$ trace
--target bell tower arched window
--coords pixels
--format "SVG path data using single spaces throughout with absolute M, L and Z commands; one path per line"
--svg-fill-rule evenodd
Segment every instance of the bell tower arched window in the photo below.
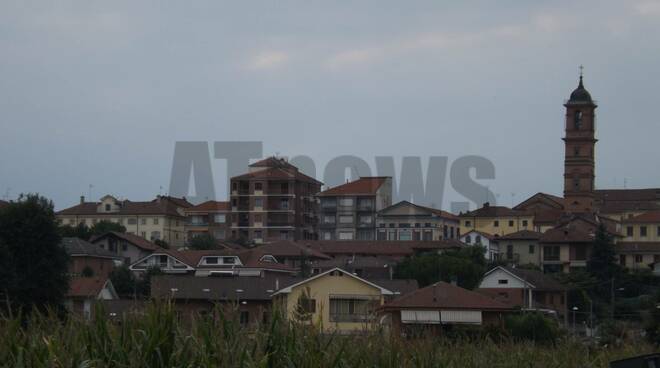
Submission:
M 580 130 L 582 126 L 582 113 L 580 110 L 576 110 L 574 114 L 574 126 L 575 130 Z

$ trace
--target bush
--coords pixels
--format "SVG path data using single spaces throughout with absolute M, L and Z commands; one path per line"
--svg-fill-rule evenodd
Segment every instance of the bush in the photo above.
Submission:
M 508 316 L 505 320 L 505 327 L 506 333 L 510 335 L 515 341 L 523 341 L 527 340 L 542 343 L 555 343 L 561 334 L 559 327 L 556 322 L 544 316 L 540 313 L 522 313 L 524 314 Z

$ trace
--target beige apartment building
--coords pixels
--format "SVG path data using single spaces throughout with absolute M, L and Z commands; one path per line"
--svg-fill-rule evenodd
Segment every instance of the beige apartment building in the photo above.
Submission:
M 465 234 L 471 230 L 475 230 L 493 235 L 501 236 L 524 230 L 533 230 L 534 215 L 530 212 L 512 209 L 507 207 L 499 206 L 491 206 L 487 201 L 481 208 L 459 215 L 460 221 L 460 233 Z
M 108 221 L 118 223 L 125 227 L 127 233 L 136 235 L 151 241 L 162 240 L 174 247 L 180 247 L 184 245 L 185 239 L 185 227 L 186 219 L 184 210 L 192 206 L 186 199 L 159 195 L 153 201 L 136 202 L 128 200 L 120 200 L 110 195 L 106 195 L 97 202 L 86 202 L 83 195 L 78 205 L 56 212 L 57 217 L 63 225 L 75 226 L 82 224 L 90 227 L 101 221 Z

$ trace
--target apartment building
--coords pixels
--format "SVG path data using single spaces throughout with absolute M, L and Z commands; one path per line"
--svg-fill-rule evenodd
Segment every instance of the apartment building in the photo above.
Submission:
M 320 231 L 322 240 L 375 240 L 376 216 L 378 211 L 391 205 L 392 199 L 392 177 L 362 177 L 357 180 L 328 189 L 318 194 L 320 201 Z
M 438 209 L 417 205 L 407 201 L 402 201 L 379 211 L 377 215 L 377 240 L 426 241 L 430 241 L 452 239 L 458 239 L 460 235 L 459 226 L 459 218 L 451 213 Z
M 493 235 L 501 236 L 523 230 L 532 230 L 534 217 L 533 213 L 527 211 L 515 210 L 501 206 L 491 206 L 487 201 L 481 208 L 459 215 L 460 219 L 460 232 L 464 234 L 471 230 L 475 230 Z
M 211 236 L 215 239 L 221 241 L 229 238 L 231 234 L 231 207 L 229 201 L 208 201 L 184 210 L 186 218 L 185 229 L 186 236 L 188 241 L 194 237 L 202 234 Z
M 128 200 L 120 200 L 110 195 L 106 195 L 97 202 L 86 202 L 85 197 L 81 196 L 79 204 L 55 213 L 63 225 L 75 226 L 82 224 L 90 227 L 101 221 L 108 221 L 118 223 L 125 227 L 127 233 L 137 235 L 150 241 L 162 240 L 174 247 L 180 247 L 184 245 L 185 237 L 185 209 L 193 206 L 186 199 L 167 196 L 158 196 L 152 201 L 136 202 Z
M 250 165 L 248 173 L 234 177 L 230 181 L 231 191 L 230 195 L 231 213 L 231 233 L 233 238 L 258 243 L 268 242 L 276 240 L 312 240 L 318 238 L 317 228 L 318 222 L 317 214 L 318 206 L 315 196 L 320 190 L 322 183 L 302 173 L 295 167 L 282 158 L 270 157 Z

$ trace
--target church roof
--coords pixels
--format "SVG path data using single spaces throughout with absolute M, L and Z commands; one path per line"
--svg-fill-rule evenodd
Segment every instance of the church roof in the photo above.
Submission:
M 590 94 L 586 89 L 583 84 L 583 79 L 581 74 L 578 87 L 571 93 L 570 98 L 566 104 L 594 104 Z

